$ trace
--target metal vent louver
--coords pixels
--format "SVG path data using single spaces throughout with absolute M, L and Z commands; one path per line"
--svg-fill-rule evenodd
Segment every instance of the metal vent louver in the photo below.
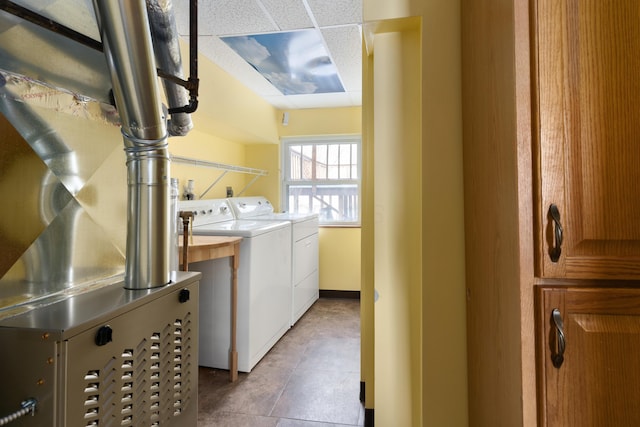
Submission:
M 0 390 L 0 414 L 14 414 L 16 401 L 21 402 L 32 396 L 36 403 L 35 414 L 21 418 L 17 425 L 33 427 L 47 427 L 130 426 L 195 427 L 197 423 L 198 377 L 198 315 L 199 273 L 175 272 L 176 284 L 142 292 L 126 291 L 120 282 L 70 296 L 0 321 L 0 343 L 3 349 L 13 350 L 0 352 L 3 386 Z
M 109 355 L 99 367 L 81 372 L 82 380 L 78 384 L 80 393 L 75 396 L 84 402 L 82 420 L 74 420 L 68 425 L 97 426 L 153 426 L 170 425 L 172 418 L 180 416 L 184 410 L 196 396 L 192 391 L 195 386 L 192 382 L 194 365 L 191 361 L 193 334 L 191 314 L 189 311 L 184 317 L 167 324 L 143 338 L 138 338 L 136 345 L 119 350 L 116 355 Z M 70 419 L 74 419 L 74 414 L 68 414 Z

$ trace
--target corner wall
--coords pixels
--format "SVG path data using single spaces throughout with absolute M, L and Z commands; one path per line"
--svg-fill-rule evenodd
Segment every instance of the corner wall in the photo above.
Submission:
M 367 188 L 368 199 L 362 238 L 363 244 L 362 293 L 363 297 L 363 377 L 367 384 L 367 402 L 375 394 L 375 425 L 438 426 L 464 427 L 468 425 L 466 354 L 466 320 L 462 164 L 460 32 L 460 0 L 364 0 L 365 37 L 372 60 L 362 61 L 369 67 L 365 80 L 373 89 L 373 96 L 364 95 L 363 115 L 374 124 L 365 123 L 367 149 L 374 151 L 365 156 L 372 168 L 366 176 L 373 189 Z M 391 192 L 388 183 L 402 181 L 407 175 L 393 163 L 404 157 L 389 150 L 385 143 L 419 156 L 419 183 Z M 413 212 L 420 212 L 420 223 L 410 233 L 400 224 L 404 221 L 413 224 L 414 214 L 381 210 L 382 202 L 396 198 Z M 400 254 L 392 253 L 394 259 L 379 266 L 378 261 L 390 252 L 385 245 L 400 249 Z M 406 262 L 416 254 L 411 253 L 415 240 L 419 246 L 419 268 Z M 373 290 L 384 290 L 377 302 L 373 302 Z M 402 191 L 413 198 L 413 203 L 404 204 Z M 404 249 L 394 237 L 408 243 Z M 418 134 L 414 134 L 408 127 L 418 127 Z M 414 146 L 404 144 L 415 137 Z M 414 60 L 420 63 L 416 76 Z M 413 104 L 415 95 L 419 98 L 417 107 Z M 374 375 L 368 366 L 375 364 Z M 404 234 L 388 232 L 406 230 Z M 393 136 L 408 137 L 402 141 Z
M 373 191 L 375 201 L 373 270 L 378 298 L 374 304 L 375 340 L 375 423 L 384 426 L 398 425 L 407 426 L 418 426 L 422 417 L 421 406 L 422 339 L 421 335 L 422 253 L 421 160 L 420 97 L 419 24 L 414 28 L 398 28 L 388 32 L 375 34 L 373 57 L 374 137 L 367 146 L 374 151 L 373 172 L 376 178 Z

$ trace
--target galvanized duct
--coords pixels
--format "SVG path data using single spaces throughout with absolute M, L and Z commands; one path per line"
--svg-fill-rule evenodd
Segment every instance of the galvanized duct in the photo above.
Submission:
M 115 101 L 122 123 L 122 130 L 127 158 L 128 186 L 128 213 L 126 258 L 124 287 L 128 289 L 146 289 L 166 285 L 170 280 L 169 265 L 170 261 L 169 196 L 170 164 L 167 143 L 167 131 L 159 95 L 149 22 L 144 0 L 93 0 L 113 87 Z
M 23 136 L 38 156 L 49 168 L 42 180 L 39 197 L 40 217 L 48 226 L 52 224 L 57 216 L 64 214 L 67 221 L 60 221 L 53 227 L 56 231 L 43 236 L 34 242 L 33 246 L 24 255 L 25 267 L 25 275 L 30 287 L 40 287 L 44 284 L 54 283 L 58 285 L 69 286 L 73 281 L 73 270 L 72 265 L 75 222 L 79 213 L 79 205 L 69 203 L 69 191 L 74 195 L 84 184 L 79 174 L 78 160 L 75 152 L 63 141 L 50 124 L 40 118 L 36 112 L 25 102 L 12 102 L 13 96 L 7 89 L 5 77 L 0 74 L 0 113 L 10 118 L 14 127 L 23 131 Z M 31 293 L 38 294 L 38 289 L 32 289 Z

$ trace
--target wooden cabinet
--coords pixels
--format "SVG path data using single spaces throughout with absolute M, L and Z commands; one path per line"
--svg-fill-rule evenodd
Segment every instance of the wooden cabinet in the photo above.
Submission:
M 538 177 L 541 202 L 539 235 L 541 277 L 617 279 L 640 279 L 640 54 L 640 3 L 636 0 L 535 0 L 535 59 L 537 63 L 537 106 L 540 173 Z M 556 226 L 549 209 L 552 204 L 557 206 L 563 231 L 560 257 L 557 262 L 552 261 L 550 253 L 558 246 L 555 230 Z
M 636 0 L 535 0 L 533 59 L 535 73 L 534 112 L 538 127 L 534 129 L 534 151 L 539 162 L 533 170 L 539 188 L 537 212 L 537 277 L 579 279 L 554 286 L 544 285 L 537 286 L 538 422 L 539 426 L 640 426 L 640 412 L 637 408 L 640 394 L 640 289 L 604 287 L 614 279 L 640 279 L 640 102 L 640 55 L 640 3 Z M 554 365 L 553 358 L 559 358 L 562 335 L 567 342 L 563 361 Z M 559 247 L 561 252 L 555 261 L 552 257 Z M 634 286 L 633 282 L 622 282 L 626 286 Z M 564 331 L 559 333 L 558 322 Z
M 462 0 L 462 83 L 466 253 L 469 414 L 469 427 L 602 426 L 640 426 L 640 336 L 640 96 L 640 0 Z M 563 321 L 566 349 L 562 366 L 555 368 L 551 357 L 558 349 L 551 314 L 556 307 Z M 550 258 L 562 235 L 561 253 L 556 262 Z M 555 227 L 554 214 L 563 230 Z
M 537 289 L 537 332 L 539 345 L 539 425 L 545 427 L 591 426 L 606 427 L 640 426 L 640 411 L 637 406 L 640 401 L 640 289 L 542 286 Z

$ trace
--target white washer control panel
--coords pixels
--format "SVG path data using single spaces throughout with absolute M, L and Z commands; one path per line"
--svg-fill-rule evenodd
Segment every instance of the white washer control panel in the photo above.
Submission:
M 179 211 L 189 211 L 193 212 L 193 227 L 209 224 L 234 220 L 234 216 L 226 199 L 211 199 L 209 200 L 200 200 L 180 201 L 178 207 Z

